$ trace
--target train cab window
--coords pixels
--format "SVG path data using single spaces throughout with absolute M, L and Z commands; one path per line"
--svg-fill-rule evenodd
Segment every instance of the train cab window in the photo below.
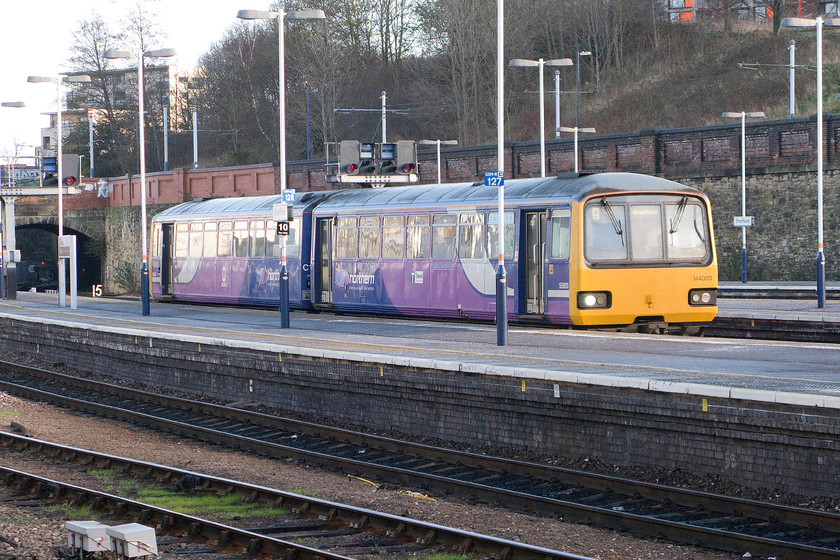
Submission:
M 249 256 L 252 257 L 261 258 L 265 256 L 265 222 L 262 220 L 250 220 L 249 237 L 250 241 Z
M 183 258 L 189 256 L 189 224 L 185 223 L 178 223 L 175 227 L 176 231 L 175 248 L 175 258 Z
M 707 229 L 704 210 L 702 206 L 695 202 L 690 202 L 685 198 L 677 204 L 666 204 L 667 251 L 670 259 L 686 260 L 705 259 L 708 254 L 707 237 L 706 233 Z
M 403 259 L 405 241 L 404 237 L 403 216 L 383 216 L 382 241 L 382 255 L 383 259 Z
M 233 257 L 248 257 L 248 221 L 234 221 L 233 238 Z
M 339 259 L 351 259 L 356 258 L 357 252 L 357 234 L 356 217 L 349 218 L 336 218 L 336 235 L 335 256 Z
M 191 223 L 189 226 L 189 257 L 201 257 L 202 255 L 203 227 L 204 223 Z
M 359 251 L 358 255 L 360 259 L 379 259 L 380 253 L 380 241 L 379 216 L 368 216 L 359 218 Z
M 553 211 L 551 219 L 551 246 L 550 255 L 552 259 L 568 260 L 570 256 L 571 226 L 571 214 L 570 209 L 561 209 Z
M 627 260 L 628 256 L 625 228 L 627 224 L 625 204 L 612 203 L 605 198 L 601 198 L 588 204 L 584 211 L 584 253 L 586 258 L 591 261 Z
M 491 258 L 497 258 L 499 253 L 498 248 L 498 238 L 499 234 L 498 225 L 498 212 L 490 212 L 488 215 L 487 234 L 488 254 Z M 515 240 L 514 217 L 513 212 L 505 212 L 504 217 L 505 225 L 504 229 L 505 247 L 505 257 L 512 259 L 515 251 Z
M 429 257 L 430 253 L 430 237 L 429 216 L 424 215 L 420 216 L 407 216 L 407 232 L 406 253 L 407 259 L 425 259 Z
M 458 254 L 461 259 L 481 259 L 486 258 L 484 238 L 484 215 L 475 213 L 466 213 L 460 215 L 459 228 Z
M 217 222 L 208 222 L 204 224 L 204 228 L 203 257 L 210 258 L 217 256 L 216 250 L 217 250 Z
M 661 208 L 659 204 L 630 205 L 630 217 L 629 230 L 631 245 L 632 259 L 636 261 L 651 260 L 662 260 L 664 256 L 664 250 Z
M 455 255 L 455 250 L 457 215 L 446 215 L 433 216 L 433 234 L 432 257 L 435 259 L 453 259 Z
M 232 254 L 232 226 L 231 222 L 220 222 L 218 229 L 218 257 L 230 257 Z

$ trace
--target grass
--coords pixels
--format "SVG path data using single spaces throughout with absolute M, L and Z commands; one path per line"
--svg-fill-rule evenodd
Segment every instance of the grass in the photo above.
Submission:
M 102 483 L 105 491 L 131 497 L 153 506 L 171 510 L 188 515 L 215 515 L 221 518 L 228 519 L 239 517 L 267 517 L 284 515 L 285 511 L 281 508 L 271 507 L 260 504 L 243 502 L 241 496 L 234 494 L 223 496 L 186 494 L 182 492 L 169 490 L 161 486 L 146 486 L 136 479 L 120 478 L 118 473 L 111 469 L 94 469 L 87 472 Z

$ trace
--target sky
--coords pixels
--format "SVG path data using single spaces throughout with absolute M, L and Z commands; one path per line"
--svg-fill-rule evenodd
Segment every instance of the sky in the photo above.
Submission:
M 123 28 L 121 23 L 140 0 L 0 0 L 0 102 L 25 102 L 25 109 L 0 107 L 0 157 L 12 153 L 15 142 L 33 146 L 40 142 L 40 129 L 49 125 L 49 117 L 43 114 L 56 111 L 56 86 L 48 83 L 26 83 L 29 75 L 54 76 L 65 70 L 77 23 L 89 19 L 96 10 L 115 33 Z M 271 0 L 142 0 L 166 36 L 161 45 L 151 45 L 150 48 L 175 48 L 179 53 L 175 59 L 179 70 L 191 69 L 212 44 L 220 40 L 228 28 L 239 23 L 236 14 L 239 9 L 268 9 Z M 22 154 L 34 155 L 34 147 L 26 146 Z

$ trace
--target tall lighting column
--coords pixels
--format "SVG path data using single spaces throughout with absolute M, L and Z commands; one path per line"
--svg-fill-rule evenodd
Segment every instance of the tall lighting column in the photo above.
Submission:
M 497 0 L 497 169 L 501 176 L 501 180 L 498 187 L 499 245 L 498 265 L 496 276 L 496 306 L 497 346 L 506 346 L 508 329 L 507 320 L 507 295 L 504 244 L 504 106 L 504 0 Z
M 818 308 L 824 308 L 826 296 L 825 285 L 825 264 L 823 230 L 823 159 L 824 145 L 823 122 L 824 118 L 823 111 L 822 50 L 822 29 L 824 25 L 830 27 L 840 27 L 840 18 L 831 18 L 824 20 L 821 16 L 815 19 L 797 18 L 784 18 L 781 22 L 781 27 L 800 28 L 816 28 L 817 86 L 817 165 L 818 211 L 818 245 L 816 265 L 817 273 L 816 283 Z
M 746 199 L 745 195 L 746 191 L 746 140 L 745 125 L 747 117 L 754 118 L 765 118 L 764 112 L 723 112 L 722 118 L 741 118 L 741 157 L 742 183 L 741 187 L 742 201 L 742 218 L 746 218 Z M 747 256 L 746 233 L 746 226 L 742 225 L 741 277 L 742 283 L 747 283 Z
M 541 159 L 541 177 L 546 177 L 545 138 L 545 126 L 544 122 L 545 118 L 544 79 L 544 67 L 548 66 L 552 67 L 569 66 L 573 65 L 571 59 L 567 58 L 562 59 L 546 60 L 539 58 L 538 60 L 520 59 L 512 59 L 509 64 L 512 67 L 539 67 L 539 107 L 540 114 L 539 119 L 540 137 Z
M 437 148 L 437 183 L 441 184 L 442 180 L 441 167 L 441 145 L 455 145 L 459 144 L 457 140 L 441 140 L 420 140 L 419 143 L 421 145 L 435 145 Z
M 58 192 L 57 196 L 58 206 L 58 236 L 63 237 L 63 183 L 63 144 L 61 90 L 61 83 L 89 83 L 92 79 L 87 75 L 62 76 L 29 76 L 26 80 L 30 83 L 56 83 L 57 103 L 57 160 Z M 59 307 L 66 307 L 66 280 L 64 259 L 58 258 L 59 287 Z M 74 298 L 71 302 L 71 308 L 76 309 Z M 75 283 L 75 278 L 70 280 Z
M 578 136 L 580 132 L 587 133 L 594 133 L 597 131 L 593 128 L 580 128 L 576 126 L 574 127 L 562 127 L 562 126 L 557 129 L 558 132 L 574 132 L 574 173 L 579 173 Z
M 579 104 L 580 82 L 580 56 L 591 56 L 592 53 L 589 51 L 578 51 L 576 54 L 576 111 L 575 127 L 579 127 Z
M 177 55 L 175 49 L 161 49 L 144 51 L 139 51 L 135 54 L 130 51 L 122 51 L 114 49 L 109 49 L 104 52 L 104 57 L 108 59 L 129 59 L 136 56 L 138 69 L 138 104 L 140 177 L 141 211 L 142 254 L 141 261 L 141 312 L 143 316 L 150 316 L 150 286 L 148 264 L 147 220 L 146 205 L 146 191 L 145 132 L 144 79 L 144 58 L 167 58 Z
M 236 14 L 238 18 L 247 20 L 264 19 L 276 19 L 278 24 L 278 40 L 279 58 L 278 62 L 279 80 L 279 134 L 280 168 L 280 197 L 285 201 L 286 179 L 286 138 L 285 105 L 284 23 L 286 19 L 301 20 L 326 19 L 324 10 L 318 9 L 284 12 L 284 3 L 281 2 L 279 11 L 241 10 Z M 281 328 L 289 328 L 289 280 L 287 268 L 287 259 L 286 236 L 281 236 L 281 243 L 280 286 L 279 284 L 280 298 Z

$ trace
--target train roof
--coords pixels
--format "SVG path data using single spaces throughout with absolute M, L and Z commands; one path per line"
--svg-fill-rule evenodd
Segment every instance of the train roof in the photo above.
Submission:
M 352 189 L 340 191 L 303 193 L 295 203 L 296 207 L 310 209 L 317 206 L 318 211 L 338 211 L 360 207 L 367 209 L 415 207 L 441 207 L 490 204 L 497 201 L 498 189 L 478 183 L 452 183 L 369 189 Z M 630 191 L 659 192 L 667 191 L 700 194 L 698 190 L 669 180 L 646 175 L 627 173 L 604 173 L 602 174 L 557 176 L 553 177 L 507 180 L 504 189 L 506 203 L 549 202 L 580 200 L 592 195 Z M 281 202 L 279 194 L 267 196 L 197 200 L 181 204 L 158 213 L 155 219 L 173 219 L 199 216 L 214 217 L 261 214 L 271 215 L 273 204 Z
M 699 194 L 696 189 L 668 180 L 646 175 L 627 173 L 604 173 L 604 174 L 559 176 L 553 177 L 509 180 L 505 182 L 504 194 L 506 203 L 550 202 L 578 200 L 601 193 L 640 191 L 649 192 L 681 192 Z M 489 204 L 498 201 L 498 189 L 478 183 L 452 183 L 454 184 L 429 185 L 341 191 L 318 204 L 317 211 L 338 211 L 351 207 L 377 208 L 426 207 L 442 207 Z

